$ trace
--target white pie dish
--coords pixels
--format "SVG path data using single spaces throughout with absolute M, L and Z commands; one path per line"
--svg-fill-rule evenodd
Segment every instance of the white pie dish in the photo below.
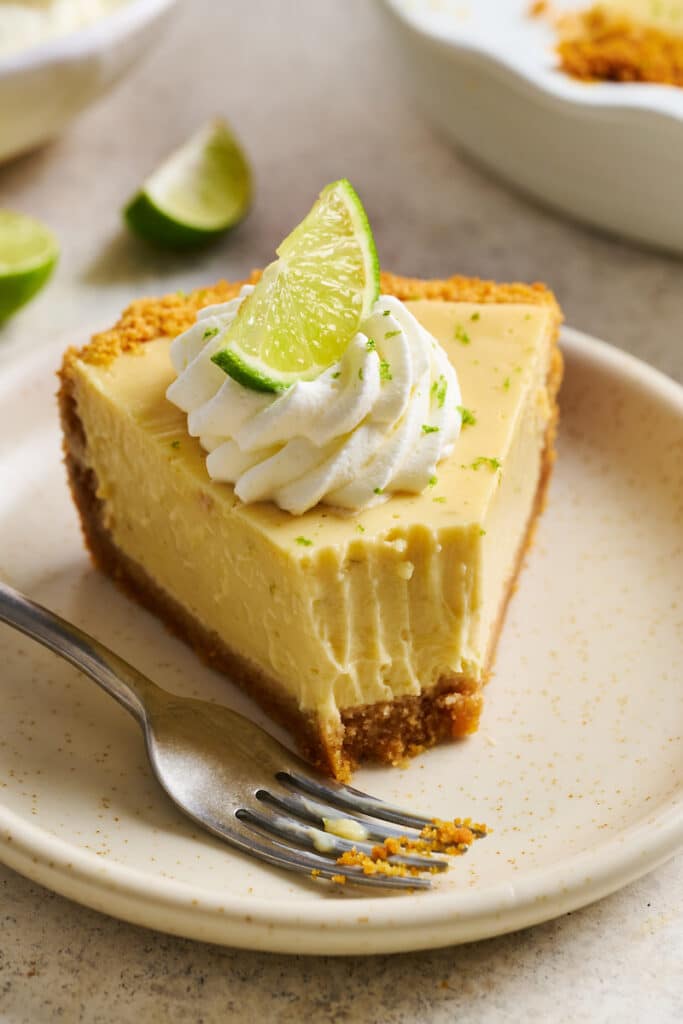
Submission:
M 683 730 L 683 693 L 675 673 L 680 657 L 680 609 L 683 605 L 683 463 L 673 455 L 683 440 L 683 388 L 624 353 L 568 329 L 562 334 L 567 366 L 557 467 L 534 547 L 511 604 L 479 732 L 464 742 L 439 747 L 412 761 L 406 769 L 365 769 L 356 776 L 359 787 L 408 807 L 445 816 L 461 813 L 485 820 L 495 831 L 437 882 L 435 892 L 395 897 L 342 893 L 268 868 L 240 855 L 195 827 L 164 797 L 152 777 L 136 723 L 72 667 L 0 625 L 0 860 L 43 885 L 106 913 L 169 932 L 228 945 L 285 952 L 356 954 L 420 949 L 481 938 L 537 923 L 589 903 L 625 885 L 671 856 L 683 841 L 683 771 L 679 738 Z M 66 486 L 53 391 L 64 341 L 0 364 L 0 576 L 88 630 L 171 690 L 229 704 L 263 722 L 258 711 L 89 565 Z
M 683 253 L 683 203 L 681 199 L 681 168 L 683 164 L 683 88 L 629 83 L 581 83 L 558 71 L 554 52 L 555 34 L 547 21 L 528 17 L 530 0 L 383 0 L 382 6 L 418 102 L 439 129 L 490 171 L 549 205 L 587 223 L 628 238 L 679 253 Z M 562 10 L 587 6 L 585 0 L 563 0 Z
M 0 58 L 0 161 L 6 160 L 57 136 L 71 119 L 115 84 L 139 58 L 154 46 L 176 0 L 130 0 L 114 12 L 80 29 L 21 52 Z

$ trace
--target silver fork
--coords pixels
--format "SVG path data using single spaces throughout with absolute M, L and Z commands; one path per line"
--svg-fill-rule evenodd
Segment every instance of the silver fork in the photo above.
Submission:
M 198 824 L 236 848 L 280 868 L 329 879 L 337 875 L 359 884 L 402 890 L 424 889 L 430 886 L 429 878 L 363 873 L 362 867 L 337 865 L 336 859 L 351 849 L 370 854 L 374 845 L 391 836 L 416 836 L 432 819 L 409 813 L 333 780 L 312 776 L 310 767 L 252 722 L 228 708 L 200 700 L 180 697 L 165 691 L 89 635 L 0 581 L 0 619 L 74 664 L 131 713 L 143 729 L 148 755 L 157 780 L 176 805 Z M 402 854 L 389 860 L 422 871 L 446 870 L 448 862 L 443 859 Z M 349 839 L 325 830 L 326 822 L 333 822 L 341 816 L 361 827 L 363 839 Z

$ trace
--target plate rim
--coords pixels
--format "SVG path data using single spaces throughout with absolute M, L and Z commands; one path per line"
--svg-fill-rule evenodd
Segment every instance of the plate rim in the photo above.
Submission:
M 208 901 L 205 890 L 163 877 L 154 878 L 135 868 L 102 859 L 92 852 L 75 847 L 0 804 L 0 861 L 26 877 L 84 905 L 130 922 L 191 938 L 260 951 L 340 955 L 415 951 L 485 938 L 537 924 L 586 905 L 623 887 L 669 859 L 683 843 L 683 790 L 681 786 L 629 829 L 627 840 L 623 829 L 593 849 L 577 853 L 556 864 L 529 870 L 513 881 L 499 883 L 484 890 L 470 889 L 424 895 L 418 893 L 386 899 L 363 896 L 311 903 L 217 892 L 215 899 Z M 574 328 L 562 327 L 562 347 L 570 356 L 595 362 L 639 388 L 657 394 L 683 422 L 683 386 L 632 355 Z M 29 366 L 37 353 L 13 360 L 9 370 Z

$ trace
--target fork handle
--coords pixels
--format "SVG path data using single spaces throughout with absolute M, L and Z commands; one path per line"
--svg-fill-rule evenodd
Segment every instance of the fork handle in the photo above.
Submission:
M 144 726 L 146 708 L 155 697 L 163 696 L 163 691 L 120 657 L 86 633 L 0 580 L 0 620 L 40 643 L 81 670 L 121 704 Z

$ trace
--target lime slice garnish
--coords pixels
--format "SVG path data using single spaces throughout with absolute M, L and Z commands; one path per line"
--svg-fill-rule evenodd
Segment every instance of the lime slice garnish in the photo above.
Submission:
M 373 236 L 361 201 L 349 181 L 342 179 L 326 187 L 306 217 L 277 248 L 279 259 L 269 265 L 252 293 L 243 302 L 237 315 L 225 332 L 221 346 L 212 358 L 230 376 L 252 389 L 264 391 L 282 390 L 298 380 L 312 379 L 339 359 L 369 313 L 379 294 L 379 264 Z
M 245 156 L 227 124 L 221 120 L 214 120 L 174 153 L 151 175 L 124 209 L 124 217 L 133 231 L 147 240 L 173 248 L 184 248 L 203 244 L 215 238 L 242 220 L 250 206 L 252 194 L 251 172 Z
M 0 321 L 4 320 L 32 298 L 47 281 L 58 259 L 59 249 L 56 239 L 46 226 L 30 217 L 19 213 L 0 209 Z

